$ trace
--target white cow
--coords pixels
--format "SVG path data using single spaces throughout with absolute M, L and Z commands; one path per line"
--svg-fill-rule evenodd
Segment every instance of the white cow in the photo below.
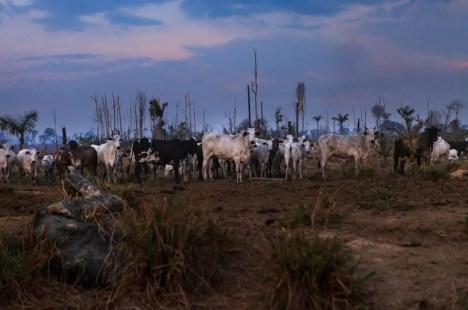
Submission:
M 309 141 L 304 141 L 305 136 L 300 137 L 298 142 L 288 142 L 285 146 L 284 150 L 285 168 L 285 179 L 288 179 L 288 174 L 290 162 L 292 162 L 293 169 L 292 173 L 292 177 L 294 180 L 297 176 L 302 179 L 302 164 L 308 154 L 310 153 L 311 145 Z M 292 141 L 289 138 L 288 141 Z
M 37 170 L 36 165 L 37 161 L 37 157 L 40 153 L 34 148 L 26 149 L 20 150 L 17 156 L 17 164 L 19 168 L 21 177 L 21 180 L 25 174 L 27 178 L 27 184 L 29 185 L 32 183 L 34 186 L 36 184 Z
M 449 158 L 450 146 L 447 142 L 442 139 L 442 137 L 438 137 L 438 140 L 433 143 L 433 147 L 431 156 L 431 160 L 435 161 L 436 162 L 446 163 L 447 162 Z
M 8 151 L 9 156 L 7 159 L 7 174 L 6 172 L 7 183 L 9 183 L 10 177 L 12 173 L 12 167 L 16 164 L 17 160 L 17 155 L 14 151 L 14 147 L 11 146 L 7 143 L 6 143 L 2 145 L 4 149 Z
M 457 162 L 458 160 L 458 151 L 455 149 L 450 149 L 449 154 L 449 158 L 447 159 L 451 162 Z
M 299 140 L 304 142 L 301 143 L 297 145 L 299 146 L 294 147 L 292 151 L 293 169 L 293 178 L 298 175 L 300 179 L 301 177 L 302 179 L 302 165 L 308 154 L 310 153 L 311 147 L 310 141 L 307 141 Z
M 260 177 L 266 177 L 266 171 L 269 155 L 269 147 L 268 142 L 261 142 L 260 144 L 256 143 L 252 151 L 251 156 L 250 165 L 251 163 L 251 169 L 254 173 L 253 174 L 257 176 L 257 172 L 256 168 L 258 164 L 258 166 L 260 171 Z
M 206 181 L 208 177 L 207 175 L 209 172 L 209 178 L 212 179 L 211 165 L 213 156 L 217 157 L 221 160 L 232 160 L 235 162 L 237 175 L 237 182 L 242 182 L 242 165 L 249 162 L 251 155 L 251 144 L 255 136 L 255 128 L 249 128 L 245 131 L 233 136 L 219 133 L 208 133 L 204 135 L 202 139 L 203 159 L 203 176 Z
M 104 166 L 105 171 L 107 175 L 108 182 L 111 182 L 110 178 L 112 174 L 113 183 L 117 183 L 116 177 L 116 173 L 119 161 L 120 153 L 120 135 L 116 134 L 109 138 L 107 142 L 98 146 L 96 145 L 91 145 L 97 152 L 99 165 Z
M 8 172 L 8 157 L 10 156 L 8 150 L 7 150 L 1 146 L 0 147 L 0 183 L 3 183 L 4 180 L 6 184 L 7 182 L 8 184 L 7 170 Z
M 46 181 L 49 183 L 52 182 L 53 176 L 53 172 L 55 164 L 55 161 L 53 156 L 49 154 L 47 154 L 42 158 L 41 165 L 43 167 Z
M 361 159 L 369 157 L 372 150 L 372 146 L 374 145 L 378 146 L 377 137 L 379 133 L 377 131 L 367 130 L 364 132 L 353 136 L 349 136 L 333 134 L 326 134 L 319 137 L 318 143 L 321 160 L 320 162 L 322 171 L 322 176 L 325 181 L 327 180 L 326 171 L 326 165 L 329 158 L 333 156 L 341 159 L 354 158 L 355 168 L 355 175 L 357 176 L 359 172 L 359 163 Z

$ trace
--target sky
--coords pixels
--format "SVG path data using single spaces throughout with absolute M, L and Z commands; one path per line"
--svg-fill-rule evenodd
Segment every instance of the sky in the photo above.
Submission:
M 351 118 L 344 126 L 352 127 L 354 118 L 358 118 L 364 110 L 369 124 L 375 122 L 369 110 L 381 99 L 393 120 L 399 120 L 396 110 L 401 105 L 409 105 L 425 117 L 428 108 L 440 111 L 455 98 L 466 103 L 460 117 L 463 124 L 468 124 L 468 0 L 398 0 L 382 1 L 360 0 L 198 0 L 143 1 L 139 0 L 0 0 L 0 114 L 18 115 L 33 109 L 39 111 L 38 132 L 54 126 L 53 115 L 55 110 L 58 128 L 66 126 L 69 133 L 85 132 L 96 126 L 92 96 L 120 96 L 123 113 L 135 100 L 136 94 L 142 90 L 149 98 L 157 98 L 168 103 L 168 121 L 174 122 L 177 101 L 183 107 L 184 97 L 188 92 L 196 110 L 197 127 L 201 128 L 203 109 L 207 123 L 216 131 L 228 122 L 225 115 L 237 105 L 237 120 L 247 118 L 247 87 L 254 79 L 254 48 L 257 52 L 258 76 L 258 102 L 263 102 L 265 118 L 272 124 L 275 109 L 281 106 L 288 119 L 293 120 L 297 83 L 303 81 L 306 88 L 306 121 L 311 129 L 316 127 L 312 117 L 318 115 L 330 117 L 347 113 Z

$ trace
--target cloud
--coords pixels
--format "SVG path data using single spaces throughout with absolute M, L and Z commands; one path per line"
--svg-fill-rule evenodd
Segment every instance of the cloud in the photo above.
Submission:
M 199 108 L 205 107 L 208 122 L 222 122 L 224 113 L 237 99 L 240 117 L 245 116 L 246 85 L 252 81 L 253 61 L 252 47 L 258 48 L 260 100 L 265 103 L 265 115 L 272 115 L 271 107 L 282 106 L 291 116 L 296 82 L 304 80 L 310 104 L 306 115 L 348 113 L 352 107 L 372 105 L 379 96 L 383 97 L 391 108 L 401 102 L 425 106 L 428 97 L 436 104 L 444 104 L 453 97 L 468 98 L 466 70 L 468 55 L 468 37 L 466 17 L 466 1 L 425 1 L 419 0 L 375 1 L 255 1 L 164 1 L 148 3 L 144 1 L 94 1 L 84 2 L 71 0 L 68 6 L 59 1 L 44 0 L 27 4 L 16 10 L 10 2 L 5 0 L 11 11 L 0 13 L 0 98 L 4 102 L 36 102 L 43 104 L 68 101 L 70 106 L 79 107 L 76 118 L 93 115 L 89 95 L 115 92 L 121 95 L 126 105 L 133 100 L 136 91 L 141 90 L 170 102 L 170 114 L 175 102 L 183 100 L 183 94 L 190 91 Z M 72 16 L 69 26 L 59 16 Z M 63 113 L 71 113 L 71 108 L 64 108 Z

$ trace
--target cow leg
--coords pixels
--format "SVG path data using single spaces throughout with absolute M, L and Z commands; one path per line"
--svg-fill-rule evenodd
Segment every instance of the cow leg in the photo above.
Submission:
M 327 181 L 326 172 L 326 165 L 328 158 L 329 157 L 326 157 L 322 156 L 322 158 L 320 162 L 321 167 L 322 171 L 322 177 L 324 181 Z
M 174 160 L 173 169 L 174 167 L 175 180 L 178 185 L 180 183 L 179 168 L 179 162 L 178 160 Z
M 240 160 L 236 158 L 235 160 L 234 158 L 236 169 L 236 181 L 238 182 L 242 182 L 242 172 L 241 167 Z
M 399 162 L 399 156 L 395 154 L 394 157 L 394 163 L 393 168 L 394 172 L 397 172 L 397 170 Z
M 354 168 L 355 170 L 355 177 L 358 177 L 359 175 L 359 168 L 360 160 L 359 156 L 355 156 L 354 160 L 355 164 L 354 162 L 355 166 Z
M 299 179 L 302 179 L 302 160 L 299 160 L 298 164 L 299 174 Z
M 199 180 L 204 180 L 203 173 L 203 162 L 205 162 L 198 159 L 197 160 L 197 164 L 198 170 Z
M 204 156 L 203 162 L 202 165 L 202 174 L 203 180 L 207 181 L 208 174 L 209 162 L 210 158 L 208 156 Z
M 141 178 L 141 174 L 142 166 L 140 162 L 138 161 L 135 162 L 135 166 L 134 170 L 136 179 L 139 184 L 142 184 Z
M 404 168 L 406 161 L 406 159 L 402 158 L 400 164 L 400 173 L 403 174 L 404 174 Z

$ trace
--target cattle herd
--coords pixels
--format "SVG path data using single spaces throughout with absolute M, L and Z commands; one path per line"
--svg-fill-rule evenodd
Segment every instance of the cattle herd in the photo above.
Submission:
M 97 178 L 116 183 L 119 177 L 128 181 L 128 176 L 133 173 L 135 181 L 142 184 L 142 174 L 156 173 L 158 167 L 165 166 L 164 175 L 169 176 L 173 173 L 177 183 L 195 178 L 202 180 L 213 180 L 213 174 L 218 177 L 236 176 L 237 182 L 242 182 L 244 173 L 251 177 L 302 178 L 302 168 L 305 160 L 312 158 L 317 161 L 317 166 L 321 168 L 323 180 L 328 180 L 326 169 L 328 160 L 332 157 L 344 160 L 349 158 L 354 161 L 355 173 L 359 174 L 359 166 L 369 160 L 372 152 L 379 152 L 379 132 L 367 129 L 354 135 L 325 134 L 319 137 L 317 141 L 310 141 L 304 136 L 295 139 L 291 134 L 282 139 L 260 139 L 252 127 L 233 135 L 212 132 L 204 135 L 201 141 L 191 140 L 159 140 L 143 138 L 135 141 L 125 151 L 121 146 L 120 134 L 116 133 L 105 142 L 99 145 L 81 145 L 73 140 L 52 155 L 39 152 L 34 148 L 22 149 L 18 153 L 8 144 L 0 145 L 0 182 L 9 183 L 14 165 L 18 167 L 21 183 L 36 184 L 39 165 L 43 169 L 46 182 L 52 183 L 63 178 L 68 171 L 67 166 L 73 166 L 82 172 L 88 171 L 91 178 Z M 414 158 L 419 168 L 423 159 L 428 166 L 431 162 L 445 163 L 458 160 L 459 156 L 465 157 L 468 149 L 468 142 L 446 142 L 439 135 L 439 129 L 431 127 L 412 139 L 400 138 L 395 140 L 393 149 L 394 157 L 394 170 L 404 174 L 405 161 L 409 158 Z

